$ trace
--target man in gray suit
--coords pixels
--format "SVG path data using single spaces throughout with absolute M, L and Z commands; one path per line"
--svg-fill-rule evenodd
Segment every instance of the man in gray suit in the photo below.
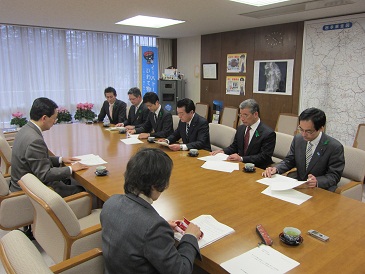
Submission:
M 61 163 L 71 163 L 80 159 L 69 157 L 61 157 L 49 156 L 47 146 L 43 139 L 42 132 L 50 129 L 57 120 L 58 111 L 56 103 L 47 98 L 38 98 L 33 103 L 30 113 L 30 120 L 25 126 L 20 129 L 15 138 L 13 146 L 11 162 L 12 163 L 10 189 L 13 192 L 22 190 L 18 183 L 22 176 L 28 173 L 34 174 L 38 179 L 48 186 L 52 188 L 59 194 L 64 197 L 86 190 L 78 185 L 68 185 L 63 182 L 69 179 L 73 172 L 88 168 L 87 166 L 80 163 L 76 163 L 70 166 L 61 167 Z
M 326 115 L 322 110 L 315 108 L 310 108 L 303 111 L 299 117 L 299 125 L 298 129 L 301 134 L 296 135 L 293 140 L 289 152 L 282 162 L 275 167 L 269 167 L 263 172 L 263 176 L 270 177 L 274 174 L 279 174 L 284 173 L 295 167 L 297 168 L 296 177 L 299 181 L 306 181 L 306 185 L 311 188 L 318 187 L 331 191 L 335 191 L 342 175 L 345 166 L 344 151 L 343 145 L 335 139 L 327 135 L 323 132 L 326 121 Z
M 173 163 L 171 158 L 160 149 L 148 148 L 139 151 L 129 160 L 124 177 L 124 195 L 118 194 L 111 196 L 104 204 L 100 217 L 102 228 L 102 246 L 105 263 L 105 273 L 192 273 L 195 257 L 201 258 L 198 244 L 198 240 L 201 236 L 200 227 L 190 222 L 179 244 L 175 246 L 174 234 L 177 224 L 172 221 L 168 223 L 165 219 L 161 217 L 151 204 L 168 188 Z

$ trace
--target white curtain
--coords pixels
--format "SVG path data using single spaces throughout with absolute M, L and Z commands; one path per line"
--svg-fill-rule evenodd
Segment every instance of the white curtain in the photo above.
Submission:
M 29 111 L 34 99 L 41 97 L 47 97 L 55 101 L 59 107 L 66 107 L 73 115 L 76 110 L 76 105 L 81 102 L 94 103 L 94 111 L 97 115 L 104 100 L 103 90 L 110 85 L 117 90 L 118 98 L 128 103 L 127 91 L 132 87 L 139 85 L 139 46 L 156 46 L 156 38 L 152 37 L 98 32 L 31 27 L 0 25 L 0 127 L 9 127 L 12 112 L 21 111 L 29 120 Z
M 158 50 L 159 60 L 159 75 L 163 75 L 161 74 L 164 73 L 164 69 L 172 65 L 172 40 L 170 39 L 164 39 L 158 38 L 157 41 Z

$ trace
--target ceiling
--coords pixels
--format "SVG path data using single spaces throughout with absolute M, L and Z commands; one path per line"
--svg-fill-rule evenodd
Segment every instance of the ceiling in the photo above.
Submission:
M 285 23 L 365 12 L 365 0 L 316 0 L 312 1 L 298 0 L 293 0 L 279 4 L 271 5 L 264 7 L 256 7 L 225 0 L 148 0 L 64 0 L 60 1 L 54 0 L 0 0 L 0 23 L 9 24 L 62 28 L 147 35 L 156 36 L 162 38 L 180 38 L 208 34 Z M 144 15 L 170 18 L 187 21 L 185 23 L 164 28 L 156 29 L 116 25 L 114 23 L 136 15 Z M 248 15 L 239 14 L 252 13 Z

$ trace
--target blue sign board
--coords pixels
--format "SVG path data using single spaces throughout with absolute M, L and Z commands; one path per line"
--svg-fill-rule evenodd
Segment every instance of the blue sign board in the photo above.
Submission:
M 324 25 L 322 29 L 324 30 L 322 31 L 337 30 L 351 28 L 352 26 L 352 22 L 345 22 L 343 23 L 335 23 L 337 24 Z
M 142 96 L 147 92 L 153 92 L 158 93 L 158 51 L 157 47 L 154 47 L 142 46 L 142 61 L 141 59 L 142 67 Z

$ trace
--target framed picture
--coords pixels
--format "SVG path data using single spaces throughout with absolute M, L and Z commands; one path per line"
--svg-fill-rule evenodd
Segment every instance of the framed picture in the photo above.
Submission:
M 253 92 L 256 93 L 270 94 L 283 95 L 292 95 L 292 87 L 293 71 L 294 59 L 289 59 L 287 60 L 262 60 L 254 62 L 254 79 Z
M 246 63 L 247 53 L 237 53 L 233 54 L 227 54 L 227 73 L 246 73 Z
M 217 68 L 218 64 L 216 63 L 204 63 L 206 64 L 202 64 L 203 78 L 203 79 L 208 80 L 216 80 L 218 79 L 218 75 L 217 72 L 218 72 Z

